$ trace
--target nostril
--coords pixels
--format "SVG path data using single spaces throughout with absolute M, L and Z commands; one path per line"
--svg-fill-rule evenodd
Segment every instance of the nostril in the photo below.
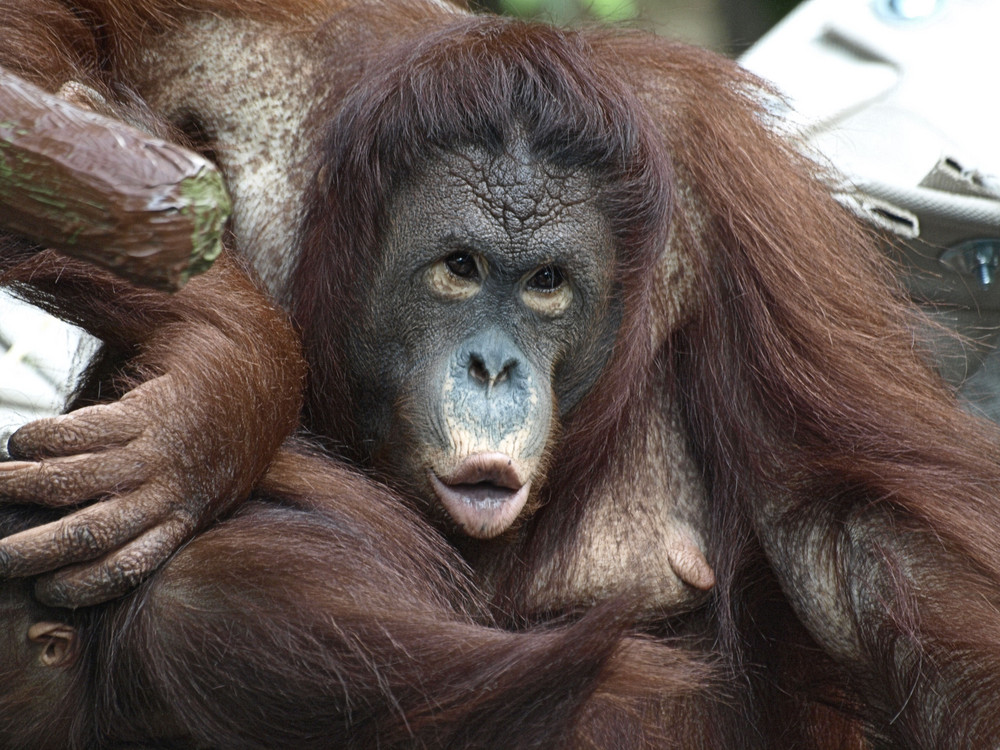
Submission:
M 513 373 L 517 366 L 517 360 L 511 359 L 506 362 L 500 370 L 493 382 L 496 384 L 503 382 Z
M 471 378 L 480 385 L 485 385 L 491 388 L 507 380 L 513 373 L 517 367 L 518 363 L 517 359 L 512 358 L 507 360 L 501 367 L 490 366 L 481 355 L 473 353 L 469 355 L 468 371 Z
M 490 375 L 483 360 L 480 356 L 473 354 L 470 358 L 469 373 L 472 378 L 481 384 L 487 384 L 491 380 Z

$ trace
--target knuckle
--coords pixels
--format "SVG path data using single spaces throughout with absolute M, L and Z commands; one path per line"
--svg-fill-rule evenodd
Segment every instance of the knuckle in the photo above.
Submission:
M 133 553 L 124 555 L 107 565 L 104 572 L 106 587 L 118 592 L 124 592 L 133 589 L 144 579 L 147 566 L 142 556 Z
M 57 459 L 47 460 L 43 459 L 38 466 L 38 470 L 34 482 L 51 502 L 63 502 L 74 497 L 78 493 L 78 488 L 86 475 L 86 468 L 78 463 L 72 464 L 66 464 Z
M 175 503 L 172 507 L 171 514 L 175 525 L 180 533 L 185 534 L 194 530 L 201 524 L 203 520 L 202 516 L 206 515 L 204 507 L 192 507 L 188 504 L 184 503 Z
M 100 523 L 91 519 L 84 523 L 68 524 L 61 530 L 59 543 L 68 551 L 79 554 L 97 554 L 104 549 L 107 532 Z
M 49 494 L 54 497 L 63 497 L 69 493 L 73 483 L 70 475 L 61 467 L 54 467 L 50 465 L 42 464 L 41 479 L 45 482 Z
M 180 483 L 168 477 L 156 476 L 149 481 L 145 488 L 145 499 L 149 514 L 154 516 L 163 522 L 180 523 L 192 526 L 197 523 L 196 515 L 191 506 L 199 504 L 193 500 L 199 496 L 197 492 L 188 491 L 184 492 L 179 489 Z

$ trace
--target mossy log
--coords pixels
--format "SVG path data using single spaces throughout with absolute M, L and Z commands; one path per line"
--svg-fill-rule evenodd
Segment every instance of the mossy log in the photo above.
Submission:
M 137 283 L 170 290 L 179 288 L 191 275 L 207 269 L 221 250 L 221 236 L 232 206 L 220 172 L 200 155 L 47 93 L 10 72 L 0 69 L 0 228 L 15 232 L 42 245 L 95 263 Z

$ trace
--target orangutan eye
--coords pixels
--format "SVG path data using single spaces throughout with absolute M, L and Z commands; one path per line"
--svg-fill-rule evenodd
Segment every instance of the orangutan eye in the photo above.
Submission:
M 549 292 L 553 292 L 562 286 L 565 280 L 562 272 L 558 266 L 548 265 L 540 269 L 531 277 L 527 283 L 527 288 L 534 291 Z
M 463 251 L 456 251 L 448 256 L 445 260 L 445 264 L 450 272 L 461 279 L 474 280 L 479 280 L 479 271 L 474 256 L 470 253 Z
M 476 295 L 481 286 L 486 270 L 485 262 L 473 252 L 461 250 L 454 252 L 434 262 L 427 270 L 425 278 L 432 292 L 441 299 L 453 301 L 469 299 Z
M 528 307 L 541 315 L 548 317 L 555 317 L 561 315 L 567 311 L 573 299 L 573 289 L 559 266 L 549 264 L 539 268 L 532 273 L 523 283 L 522 299 Z

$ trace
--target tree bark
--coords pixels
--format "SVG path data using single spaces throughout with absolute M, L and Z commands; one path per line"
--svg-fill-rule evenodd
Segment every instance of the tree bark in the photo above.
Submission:
M 0 68 L 0 227 L 24 236 L 40 244 L 103 266 L 136 283 L 174 291 L 193 274 L 206 270 L 220 252 L 222 232 L 232 206 L 221 175 L 211 163 L 195 153 L 47 93 L 6 70 Z

